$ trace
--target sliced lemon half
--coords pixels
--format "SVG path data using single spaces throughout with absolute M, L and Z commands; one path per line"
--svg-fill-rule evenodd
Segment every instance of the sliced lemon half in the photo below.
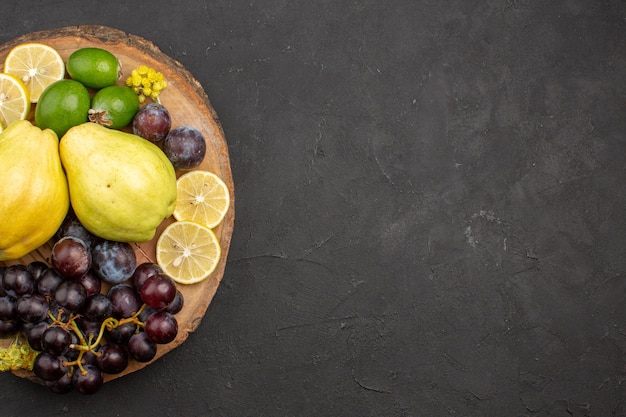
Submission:
M 182 284 L 193 284 L 204 280 L 214 271 L 220 261 L 221 251 L 219 241 L 212 230 L 200 224 L 189 221 L 177 221 L 167 226 L 157 240 L 156 251 L 157 264 L 162 268 L 163 272 L 171 277 L 175 281 Z
M 26 119 L 29 113 L 31 105 L 29 91 L 23 82 L 12 74 L 0 73 L 0 124 L 5 128 L 15 121 Z
M 178 221 L 193 221 L 201 224 L 209 228 L 213 228 L 221 223 L 228 211 L 230 204 L 230 196 L 229 191 L 226 185 L 220 177 L 213 173 L 205 170 L 195 170 L 184 174 L 177 179 L 177 200 L 175 209 L 173 215 Z
M 36 103 L 46 87 L 63 78 L 65 74 L 65 65 L 63 59 L 56 50 L 48 45 L 37 43 L 25 43 L 16 46 L 9 52 L 5 60 L 4 68 L 4 72 L 15 76 L 24 82 L 30 93 L 30 99 L 32 103 Z

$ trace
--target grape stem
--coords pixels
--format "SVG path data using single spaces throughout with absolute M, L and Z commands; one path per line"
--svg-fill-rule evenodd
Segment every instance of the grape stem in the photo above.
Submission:
M 145 323 L 139 320 L 138 316 L 143 312 L 147 305 L 144 303 L 138 311 L 130 317 L 119 320 L 113 317 L 109 317 L 102 321 L 98 335 L 94 340 L 90 333 L 88 341 L 84 336 L 75 320 L 79 315 L 71 315 L 67 323 L 64 322 L 60 319 L 61 311 L 56 318 L 49 312 L 49 316 L 53 321 L 54 324 L 62 326 L 68 326 L 77 336 L 79 340 L 79 344 L 70 344 L 70 348 L 80 351 L 75 361 L 64 362 L 64 366 L 77 366 L 83 375 L 87 375 L 87 371 L 83 368 L 83 357 L 85 353 L 90 352 L 99 357 L 100 353 L 95 350 L 101 343 L 106 330 L 110 331 L 122 325 L 129 323 L 135 324 L 139 327 L 145 327 Z

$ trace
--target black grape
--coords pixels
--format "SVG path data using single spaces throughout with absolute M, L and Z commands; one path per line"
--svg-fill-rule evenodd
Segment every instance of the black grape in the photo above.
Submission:
M 117 374 L 125 370 L 128 365 L 129 357 L 127 350 L 124 346 L 116 344 L 107 344 L 102 346 L 98 349 L 99 355 L 97 358 L 97 365 L 104 373 L 111 374 Z
M 127 344 L 132 335 L 136 333 L 137 327 L 134 323 L 126 323 L 122 325 L 117 327 L 116 327 L 111 330 L 107 331 L 107 339 L 111 342 L 119 344 Z
M 95 275 L 95 273 L 91 270 L 84 275 L 78 279 L 78 280 L 86 290 L 87 296 L 91 296 L 100 293 L 102 287 L 102 283 L 99 277 Z
M 78 312 L 84 303 L 85 303 L 87 296 L 85 288 L 78 282 L 73 280 L 64 280 L 57 288 L 54 295 L 56 302 L 62 307 L 74 312 Z
M 18 298 L 16 305 L 17 311 L 19 318 L 25 322 L 32 323 L 36 323 L 46 320 L 49 308 L 49 304 L 44 297 L 38 294 L 27 294 Z
M 82 240 L 78 238 L 70 236 L 66 236 L 57 241 L 54 245 L 51 252 L 51 262 L 53 267 L 62 275 L 69 278 L 78 278 L 87 273 L 91 267 L 92 259 L 91 253 L 86 243 Z
M 2 279 L 2 286 L 6 294 L 14 298 L 18 298 L 19 296 L 32 293 L 35 288 L 35 280 L 31 272 L 27 268 L 26 266 L 19 264 L 9 266 L 5 270 Z
M 17 320 L 13 321 L 4 321 L 0 320 L 0 337 L 3 337 L 13 335 L 19 331 L 20 329 L 20 321 Z
M 178 331 L 177 321 L 173 315 L 164 311 L 154 312 L 151 316 L 149 316 L 145 323 L 145 327 L 144 331 L 151 340 L 158 344 L 165 344 L 174 340 Z
M 44 332 L 41 340 L 42 350 L 52 355 L 59 356 L 64 355 L 69 349 L 70 344 L 72 341 L 71 333 L 58 326 L 52 326 L 47 329 Z
M 32 261 L 27 265 L 27 269 L 32 275 L 35 280 L 37 280 L 41 274 L 42 273 L 49 268 L 48 267 L 48 266 L 45 262 L 41 261 Z
M 10 321 L 15 320 L 18 318 L 17 308 L 15 299 L 7 296 L 2 296 L 0 299 L 0 320 L 6 321 Z
M 172 314 L 176 314 L 181 311 L 184 305 L 184 298 L 182 294 L 179 290 L 176 290 L 176 295 L 173 301 L 164 308 L 163 310 L 168 312 Z
M 101 322 L 112 315 L 113 308 L 111 300 L 103 294 L 95 294 L 95 295 L 88 297 L 82 309 L 82 314 L 88 319 L 93 321 L 97 321 Z
M 57 394 L 62 394 L 70 392 L 73 390 L 72 381 L 73 377 L 66 373 L 60 378 L 56 380 L 52 381 L 45 381 L 47 388 L 51 391 Z
M 164 308 L 172 302 L 176 295 L 177 288 L 173 280 L 168 276 L 164 274 L 158 274 L 147 279 L 139 291 L 142 301 L 151 307 L 158 309 Z
M 33 367 L 33 372 L 37 376 L 45 381 L 52 381 L 57 380 L 70 370 L 64 363 L 65 358 L 63 357 L 52 355 L 46 352 L 40 352 L 36 358 Z
M 161 268 L 158 264 L 154 263 L 147 262 L 141 264 L 137 266 L 133 274 L 132 278 L 132 282 L 137 291 L 139 291 L 147 279 L 163 272 Z
M 42 295 L 48 297 L 53 297 L 56 290 L 60 283 L 64 281 L 65 279 L 56 269 L 52 268 L 48 268 L 40 274 L 39 278 L 36 283 L 37 292 Z
M 133 335 L 128 342 L 128 349 L 130 354 L 136 361 L 141 362 L 148 362 L 154 358 L 156 354 L 157 350 L 157 344 L 148 337 L 145 332 L 140 332 Z
M 85 364 L 83 367 L 86 372 L 84 375 L 80 370 L 76 369 L 73 375 L 72 383 L 75 390 L 82 394 L 94 394 L 100 389 L 103 384 L 103 375 L 99 368 L 92 364 Z
M 113 308 L 113 316 L 117 318 L 127 318 L 138 312 L 142 304 L 140 297 L 132 286 L 128 284 L 123 283 L 112 286 L 107 293 L 107 297 L 111 300 Z
M 44 332 L 48 329 L 49 325 L 47 322 L 43 321 L 38 323 L 25 323 L 23 326 L 23 330 L 29 344 L 31 348 L 35 350 L 42 351 L 42 337 Z

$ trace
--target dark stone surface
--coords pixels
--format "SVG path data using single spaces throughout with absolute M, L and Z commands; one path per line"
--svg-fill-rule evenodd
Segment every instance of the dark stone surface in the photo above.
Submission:
M 236 226 L 224 280 L 200 327 L 186 343 L 146 369 L 110 383 L 94 396 L 54 395 L 36 385 L 6 374 L 0 376 L 0 415 L 223 416 L 615 416 L 626 415 L 625 207 L 626 103 L 626 5 L 622 0 L 354 1 L 259 1 L 45 2 L 28 0 L 4 5 L 0 18 L 0 42 L 31 31 L 77 24 L 105 24 L 148 38 L 184 65 L 200 80 L 221 118 L 229 144 L 237 201 Z

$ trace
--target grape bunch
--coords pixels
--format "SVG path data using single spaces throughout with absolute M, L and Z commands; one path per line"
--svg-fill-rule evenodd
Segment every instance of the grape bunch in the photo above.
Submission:
M 48 388 L 55 393 L 65 393 L 73 389 L 83 394 L 93 394 L 102 386 L 105 374 L 117 374 L 125 370 L 132 361 L 149 362 L 155 357 L 158 344 L 168 344 L 175 339 L 178 332 L 178 325 L 175 315 L 182 309 L 184 302 L 182 295 L 171 278 L 165 274 L 157 264 L 148 262 L 137 265 L 134 252 L 130 243 L 109 241 L 96 238 L 84 229 L 70 213 L 60 230 L 51 252 L 51 266 L 38 260 L 25 265 L 17 264 L 0 268 L 0 337 L 23 333 L 29 347 L 37 353 L 31 368 L 35 375 L 43 380 Z

